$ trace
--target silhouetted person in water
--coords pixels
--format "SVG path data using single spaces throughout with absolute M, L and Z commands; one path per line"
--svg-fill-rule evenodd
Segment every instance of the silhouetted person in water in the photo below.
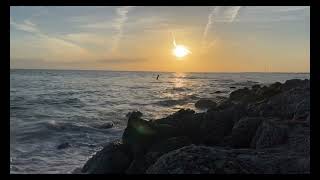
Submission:
M 158 80 L 159 76 L 159 74 L 158 74 L 156 79 Z

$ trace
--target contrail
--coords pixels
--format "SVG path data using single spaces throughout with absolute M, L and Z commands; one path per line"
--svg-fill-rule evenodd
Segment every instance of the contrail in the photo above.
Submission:
M 112 49 L 113 51 L 117 49 L 119 44 L 120 39 L 122 38 L 123 32 L 123 26 L 127 20 L 128 18 L 128 16 L 127 15 L 130 10 L 130 9 L 134 8 L 131 6 L 124 6 L 126 7 L 121 7 L 117 9 L 118 18 L 115 19 L 115 23 L 114 26 L 117 30 L 118 31 L 115 37 L 114 38 L 113 48 Z
M 209 30 L 211 26 L 212 23 L 213 25 L 214 20 L 213 22 L 213 17 L 215 13 L 216 12 L 218 7 L 214 7 L 210 13 L 208 17 L 208 21 L 205 27 L 204 33 L 203 34 L 203 38 L 205 38 L 206 37 Z
M 241 8 L 241 6 L 234 6 L 230 8 L 228 12 L 229 16 L 230 14 L 230 18 L 229 22 L 233 22 L 237 16 L 239 12 L 239 11 Z
M 173 43 L 174 47 L 178 46 L 176 44 L 175 38 L 173 33 L 172 31 Z
M 202 45 L 203 43 L 203 48 L 208 48 L 208 47 L 213 45 L 214 43 L 210 43 L 210 45 L 207 45 L 206 38 L 209 31 L 212 26 L 216 20 L 214 19 L 222 20 L 222 21 L 231 23 L 235 20 L 238 15 L 241 8 L 241 6 L 237 6 L 227 7 L 223 12 L 223 8 L 220 8 L 219 6 L 217 7 L 213 7 L 211 11 L 208 16 L 208 21 L 205 27 L 203 34 Z M 216 17 L 218 16 L 223 16 L 221 17 Z M 213 41 L 215 42 L 215 40 Z

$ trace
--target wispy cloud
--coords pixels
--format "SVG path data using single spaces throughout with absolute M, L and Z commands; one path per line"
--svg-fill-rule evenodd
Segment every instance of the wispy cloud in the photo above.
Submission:
M 42 32 L 38 26 L 29 19 L 24 20 L 22 23 L 15 22 L 13 18 L 11 16 L 10 19 L 10 23 L 13 27 L 14 28 L 21 31 L 27 32 L 32 34 L 34 38 L 34 42 L 26 42 L 26 44 L 34 43 L 36 44 L 40 44 L 39 48 L 45 48 L 49 51 L 48 54 L 52 56 L 46 56 L 46 59 L 55 59 L 55 60 L 63 58 L 64 60 L 68 60 L 73 61 L 73 60 L 87 58 L 92 56 L 89 51 L 88 51 L 84 48 L 72 42 L 62 38 L 53 36 L 46 33 Z M 20 55 L 20 53 L 15 53 L 14 56 Z M 28 49 L 28 45 L 24 46 Z M 75 57 L 74 55 L 79 55 Z
M 36 25 L 29 20 L 24 20 L 24 22 L 22 23 L 18 23 L 14 21 L 12 17 L 10 17 L 10 25 L 11 25 L 18 30 L 27 32 L 32 33 L 34 33 L 39 32 L 38 27 L 37 29 Z
M 234 21 L 238 14 L 240 9 L 241 9 L 241 6 L 235 6 L 228 8 L 226 11 L 227 17 L 229 17 L 229 22 L 233 22 Z
M 123 7 L 117 8 L 117 13 L 118 17 L 114 20 L 113 25 L 114 28 L 116 29 L 117 33 L 114 37 L 113 40 L 114 41 L 113 44 L 112 51 L 114 51 L 118 48 L 120 40 L 121 40 L 123 33 L 123 29 L 124 25 L 126 22 L 128 18 L 128 16 L 127 15 L 130 10 L 130 9 L 134 8 L 131 6 L 127 6 Z
M 203 35 L 203 38 L 206 38 L 207 34 L 214 24 L 214 22 L 230 22 L 230 23 L 234 21 L 238 15 L 241 8 L 241 6 L 222 7 L 216 6 L 215 8 L 214 6 L 208 16 L 208 21 L 205 27 Z
M 202 52 L 205 52 L 216 43 L 217 39 L 212 40 L 214 41 L 208 42 L 207 37 L 207 35 L 210 30 L 215 23 L 216 22 L 227 22 L 232 23 L 237 17 L 241 8 L 241 6 L 237 6 L 225 7 L 216 6 L 215 8 L 214 6 L 208 16 L 208 21 L 206 25 L 205 26 L 202 38 Z

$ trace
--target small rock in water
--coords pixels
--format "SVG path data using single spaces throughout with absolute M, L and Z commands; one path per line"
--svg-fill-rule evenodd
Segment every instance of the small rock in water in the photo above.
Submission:
M 235 89 L 237 87 L 231 86 L 230 89 Z
M 64 149 L 70 147 L 70 145 L 67 141 L 66 143 L 63 143 L 57 146 L 57 149 Z
M 222 91 L 215 91 L 215 93 L 222 93 Z
M 113 122 L 109 122 L 102 124 L 98 127 L 101 129 L 108 129 L 113 127 L 114 126 Z

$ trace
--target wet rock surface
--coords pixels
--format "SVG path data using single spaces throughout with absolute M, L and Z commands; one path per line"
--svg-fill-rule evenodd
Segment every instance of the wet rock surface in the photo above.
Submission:
M 189 109 L 182 109 L 167 117 L 150 121 L 144 120 L 142 112 L 136 111 L 127 114 L 128 120 L 127 126 L 120 141 L 110 143 L 88 160 L 82 169 L 82 173 L 96 173 L 101 174 L 105 173 L 150 174 L 199 174 L 203 173 L 222 174 L 285 174 L 310 173 L 310 81 L 293 79 L 282 84 L 278 82 L 267 86 L 256 85 L 233 91 L 228 99 L 218 103 L 205 99 L 198 101 L 195 106 L 199 108 L 204 108 L 208 111 L 201 113 L 197 113 Z

